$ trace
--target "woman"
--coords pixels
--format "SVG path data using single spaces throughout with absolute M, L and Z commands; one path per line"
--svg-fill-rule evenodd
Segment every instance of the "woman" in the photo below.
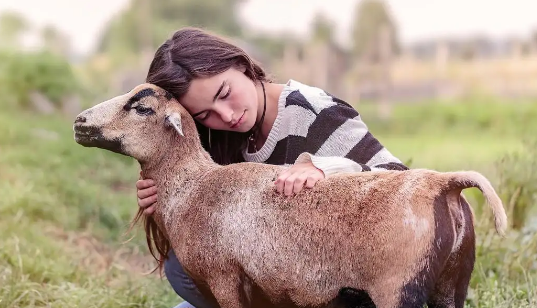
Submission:
M 197 28 L 183 28 L 177 32 L 158 49 L 150 66 L 146 81 L 157 85 L 170 92 L 195 119 L 203 146 L 220 165 L 246 161 L 290 166 L 275 180 L 275 186 L 278 191 L 287 195 L 298 193 L 303 189 L 313 187 L 316 182 L 334 173 L 370 171 L 383 169 L 402 170 L 408 169 L 372 136 L 356 111 L 350 105 L 320 89 L 290 79 L 286 84 L 273 83 L 262 68 L 257 64 L 240 48 L 217 36 Z M 165 265 L 165 273 L 170 283 L 178 295 L 198 308 L 209 307 L 181 267 L 174 253 L 170 250 Z M 145 215 L 151 215 L 154 210 L 153 205 L 157 199 L 157 189 L 150 178 L 136 182 L 139 207 L 144 208 Z

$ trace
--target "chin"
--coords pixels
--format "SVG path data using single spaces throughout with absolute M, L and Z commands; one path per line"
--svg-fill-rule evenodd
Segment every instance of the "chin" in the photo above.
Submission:
M 247 132 L 252 130 L 253 129 L 254 129 L 256 123 L 255 122 L 255 121 L 250 122 L 252 123 L 244 123 L 240 128 L 243 132 Z
M 238 132 L 245 133 L 250 131 L 253 127 L 253 125 L 243 125 L 235 130 Z

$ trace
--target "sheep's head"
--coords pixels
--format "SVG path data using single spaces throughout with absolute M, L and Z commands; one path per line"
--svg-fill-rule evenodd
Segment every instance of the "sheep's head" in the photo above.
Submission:
M 157 158 L 164 152 L 170 150 L 172 140 L 180 136 L 184 138 L 183 128 L 188 128 L 189 134 L 198 138 L 193 120 L 182 106 L 167 92 L 153 84 L 140 84 L 128 93 L 112 98 L 82 112 L 76 118 L 73 126 L 74 138 L 77 143 L 87 147 L 96 147 L 132 157 L 142 162 Z

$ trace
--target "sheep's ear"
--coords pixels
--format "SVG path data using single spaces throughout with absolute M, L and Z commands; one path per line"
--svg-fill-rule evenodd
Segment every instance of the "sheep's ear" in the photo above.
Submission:
M 180 135 L 184 137 L 184 134 L 182 130 L 181 117 L 179 113 L 174 113 L 176 112 L 169 114 L 166 117 L 166 124 L 173 127 Z

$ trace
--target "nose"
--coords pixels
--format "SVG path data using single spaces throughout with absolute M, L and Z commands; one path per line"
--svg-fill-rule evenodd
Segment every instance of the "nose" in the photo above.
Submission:
M 78 115 L 80 116 L 77 116 L 74 123 L 85 123 L 86 121 L 86 117 L 82 116 Z
M 219 114 L 223 122 L 228 123 L 232 121 L 233 117 L 233 112 L 231 108 L 229 108 L 226 106 L 220 105 L 222 106 L 219 106 L 215 107 L 215 111 Z

